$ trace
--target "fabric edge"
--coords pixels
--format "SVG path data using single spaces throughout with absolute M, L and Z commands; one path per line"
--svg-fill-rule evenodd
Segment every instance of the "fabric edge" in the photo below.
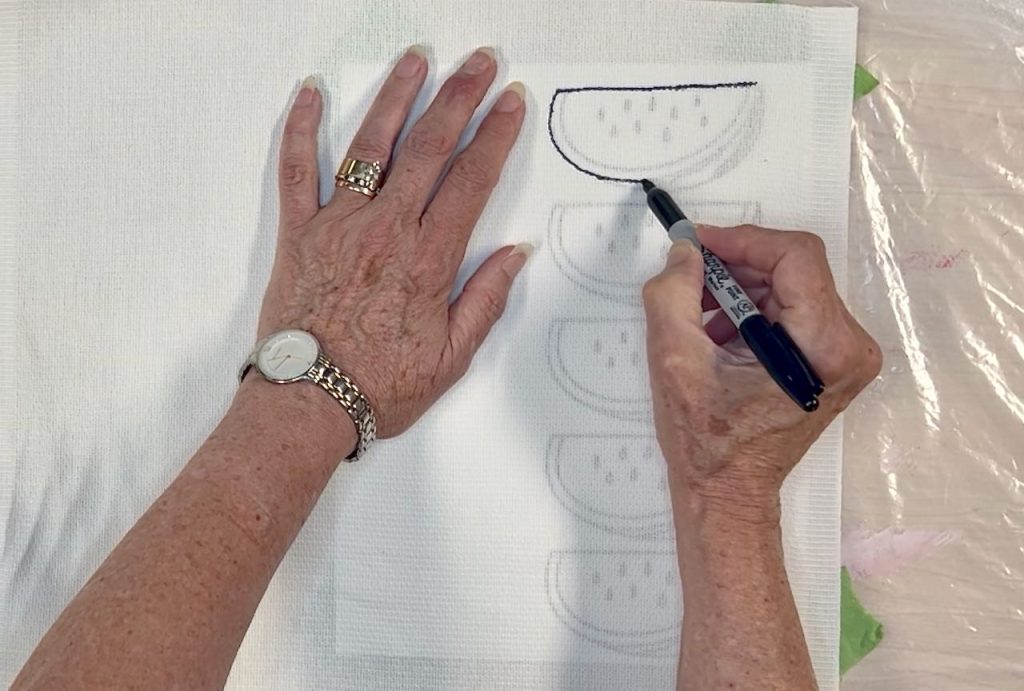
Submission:
M 823 199 L 843 199 L 843 207 L 838 217 L 845 219 L 845 231 L 842 235 L 848 247 L 849 241 L 849 191 L 853 94 L 847 83 L 841 91 L 832 90 L 818 93 L 815 99 L 818 112 L 815 121 L 820 128 L 812 134 L 812 150 L 814 154 L 810 169 L 816 172 L 816 185 L 808 206 L 810 211 L 808 220 L 812 230 L 826 230 L 828 217 L 835 211 L 818 207 Z M 808 14 L 813 27 L 810 39 L 815 43 L 807 48 L 812 57 L 816 91 L 828 84 L 844 84 L 843 77 L 852 73 L 856 58 L 859 13 L 857 7 L 840 7 L 831 12 L 816 11 Z M 830 469 L 834 495 L 831 500 L 836 509 L 833 517 L 835 546 L 831 550 L 834 560 L 830 592 L 838 613 L 841 603 L 840 554 L 842 495 L 842 451 L 840 462 Z M 840 619 L 838 615 L 828 650 L 829 657 L 827 675 L 820 669 L 816 669 L 820 689 L 839 689 L 839 667 Z M 829 257 L 838 291 L 845 297 L 847 290 L 847 274 L 845 262 L 838 257 Z M 833 422 L 838 438 L 843 440 L 843 416 Z M 845 15 L 852 12 L 852 20 L 836 21 L 837 13 Z M 837 161 L 829 153 L 840 150 L 841 160 Z M 843 138 L 841 142 L 831 139 L 839 136 Z

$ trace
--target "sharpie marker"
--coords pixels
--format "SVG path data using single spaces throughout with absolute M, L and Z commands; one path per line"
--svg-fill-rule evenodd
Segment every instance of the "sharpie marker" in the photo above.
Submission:
M 759 311 L 719 258 L 702 246 L 697 238 L 694 225 L 683 213 L 671 197 L 645 178 L 642 182 L 649 207 L 667 231 L 673 241 L 688 240 L 701 250 L 704 261 L 704 277 L 706 287 L 735 326 L 758 360 L 781 388 L 805 411 L 812 412 L 819 407 L 818 397 L 824 390 L 824 385 L 802 353 L 780 323 L 771 324 Z

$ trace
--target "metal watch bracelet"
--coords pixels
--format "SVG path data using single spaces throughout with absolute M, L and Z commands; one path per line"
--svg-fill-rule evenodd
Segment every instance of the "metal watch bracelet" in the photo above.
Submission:
M 358 438 L 356 448 L 345 460 L 356 461 L 362 456 L 376 438 L 376 420 L 369 402 L 353 381 L 336 367 L 321 353 L 305 376 L 319 386 L 340 403 L 354 422 Z

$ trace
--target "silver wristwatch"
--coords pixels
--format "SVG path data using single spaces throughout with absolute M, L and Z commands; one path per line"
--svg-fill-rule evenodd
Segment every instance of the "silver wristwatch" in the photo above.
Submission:
M 239 372 L 239 382 L 243 379 L 250 368 L 254 367 L 266 380 L 281 384 L 303 381 L 310 381 L 321 387 L 341 405 L 354 422 L 358 438 L 356 449 L 345 459 L 349 461 L 359 460 L 376 438 L 376 423 L 374 414 L 369 402 L 353 381 L 330 362 L 313 335 L 303 330 L 287 329 L 272 334 L 260 340 Z

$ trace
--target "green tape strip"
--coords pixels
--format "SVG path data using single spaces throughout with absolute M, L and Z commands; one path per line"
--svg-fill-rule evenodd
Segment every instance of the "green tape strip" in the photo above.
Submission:
M 854 100 L 861 98 L 872 91 L 879 83 L 878 79 L 876 78 L 862 66 L 856 63 L 854 74 L 854 83 L 853 88 Z M 764 4 L 776 4 L 778 0 L 759 0 Z
M 854 594 L 848 570 L 844 566 L 841 570 L 841 593 L 840 614 L 841 618 L 839 648 L 839 666 L 841 675 L 856 664 L 875 648 L 883 638 L 883 627 L 874 617 L 865 610 Z
M 854 99 L 857 99 L 871 92 L 879 84 L 879 80 L 858 63 L 855 67 L 854 78 Z

